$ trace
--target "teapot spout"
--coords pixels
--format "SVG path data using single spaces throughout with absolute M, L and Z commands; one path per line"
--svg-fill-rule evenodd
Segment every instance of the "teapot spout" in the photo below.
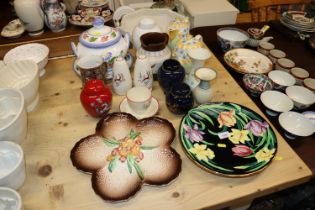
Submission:
M 71 42 L 71 48 L 73 52 L 76 57 L 80 57 L 79 56 L 78 50 L 75 44 L 73 43 L 75 42 Z

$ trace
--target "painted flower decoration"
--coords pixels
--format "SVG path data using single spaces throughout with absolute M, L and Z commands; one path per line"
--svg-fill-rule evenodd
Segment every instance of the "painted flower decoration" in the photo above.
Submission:
M 264 148 L 260 150 L 255 154 L 255 158 L 256 158 L 258 163 L 263 161 L 268 162 L 269 162 L 274 155 L 275 151 L 275 149 L 271 149 L 270 151 L 267 147 L 264 147 Z
M 269 126 L 270 125 L 266 122 L 261 122 L 257 120 L 251 120 L 250 122 L 245 125 L 244 129 L 249 130 L 253 133 L 254 136 L 263 136 Z
M 236 145 L 236 146 L 232 148 L 233 155 L 241 157 L 244 157 L 248 156 L 253 153 L 252 149 L 245 145 Z
M 248 136 L 249 132 L 248 130 L 244 130 L 232 129 L 232 133 L 231 131 L 229 139 L 232 143 L 236 144 L 243 143 L 244 145 L 245 141 L 246 141 L 250 140 Z
M 214 152 L 205 145 L 204 144 L 200 145 L 196 143 L 195 143 L 193 147 L 189 149 L 189 153 L 190 152 L 195 155 L 196 155 L 196 158 L 201 161 L 202 160 L 206 162 L 208 162 L 208 159 L 213 159 L 215 156 Z
M 203 136 L 201 135 L 206 134 L 203 131 L 199 130 L 198 125 L 196 124 L 191 128 L 187 125 L 186 124 L 183 126 L 185 130 L 185 137 L 191 141 L 192 143 L 197 142 L 199 142 L 203 140 Z
M 75 144 L 71 152 L 71 159 L 74 166 L 80 170 L 92 173 L 92 186 L 95 192 L 105 200 L 114 201 L 126 200 L 137 193 L 141 188 L 143 184 L 158 185 L 163 185 L 168 183 L 175 178 L 176 178 L 181 170 L 181 159 L 177 152 L 169 146 L 175 137 L 175 130 L 172 124 L 167 120 L 155 117 L 138 120 L 130 114 L 124 113 L 111 113 L 102 118 L 97 125 L 95 134 L 85 137 Z
M 234 115 L 235 113 L 234 109 L 232 109 L 228 112 L 220 112 L 217 119 L 219 123 L 219 128 L 222 128 L 225 124 L 225 126 L 230 127 L 234 126 L 236 124 L 236 120 Z

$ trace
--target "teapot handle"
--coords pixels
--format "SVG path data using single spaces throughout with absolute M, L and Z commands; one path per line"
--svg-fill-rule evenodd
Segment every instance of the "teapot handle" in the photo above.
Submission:
M 127 45 L 127 51 L 129 49 L 130 45 L 130 33 L 128 32 L 126 32 L 124 36 L 124 39 Z
M 76 57 L 79 57 L 78 50 L 75 44 L 73 43 L 75 42 L 71 42 L 71 48 L 73 52 Z

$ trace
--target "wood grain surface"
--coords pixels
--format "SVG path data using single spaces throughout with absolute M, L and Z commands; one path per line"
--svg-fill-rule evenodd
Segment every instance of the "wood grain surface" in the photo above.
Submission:
M 22 144 L 25 154 L 27 178 L 20 191 L 26 210 L 61 210 L 136 209 L 174 209 L 215 209 L 233 206 L 250 201 L 257 197 L 271 193 L 308 181 L 311 175 L 311 171 L 276 131 L 279 145 L 276 159 L 264 170 L 260 173 L 246 178 L 227 178 L 208 173 L 200 169 L 186 157 L 178 141 L 178 134 L 172 145 L 181 156 L 183 161 L 182 170 L 178 178 L 168 185 L 159 187 L 144 186 L 135 196 L 128 201 L 114 204 L 105 202 L 94 193 L 91 184 L 91 175 L 80 172 L 73 167 L 70 160 L 70 150 L 79 139 L 93 133 L 98 120 L 89 116 L 84 110 L 80 103 L 79 97 L 82 85 L 80 79 L 73 73 L 72 66 L 74 58 L 68 58 L 48 61 L 46 74 L 40 80 L 40 102 L 36 109 L 28 115 L 28 135 Z M 251 99 L 246 95 L 220 63 L 213 55 L 206 64 L 218 71 L 218 76 L 212 84 L 214 91 L 213 101 L 228 101 L 238 103 L 254 110 L 263 116 L 263 114 Z M 178 132 L 179 124 L 182 116 L 171 114 L 166 107 L 164 95 L 157 82 L 154 81 L 153 96 L 157 98 L 160 104 L 159 116 L 170 120 Z M 112 112 L 119 111 L 118 105 L 123 98 L 122 96 L 113 96 Z

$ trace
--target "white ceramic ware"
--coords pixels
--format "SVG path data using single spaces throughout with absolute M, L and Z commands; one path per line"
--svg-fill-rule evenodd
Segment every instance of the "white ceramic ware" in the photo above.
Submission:
M 23 204 L 22 199 L 19 193 L 16 191 L 10 188 L 6 187 L 0 187 L 0 209 L 5 210 L 23 210 Z
M 128 90 L 132 87 L 132 80 L 129 68 L 126 62 L 123 57 L 117 57 L 114 62 L 113 67 L 113 79 L 112 84 L 114 92 L 119 95 L 126 95 Z
M 278 91 L 268 90 L 269 91 L 264 91 L 260 96 L 260 98 L 262 102 L 267 109 L 266 111 L 268 115 L 273 116 L 277 116 L 279 112 L 285 112 L 290 111 L 293 107 L 294 105 L 292 100 L 285 94 Z
M 133 45 L 135 49 L 139 49 L 141 46 L 140 38 L 143 34 L 151 32 L 161 32 L 161 30 L 159 26 L 155 23 L 154 19 L 148 18 L 144 18 L 140 20 L 138 24 L 134 29 L 132 33 L 132 35 Z
M 287 87 L 285 91 L 289 98 L 294 102 L 294 106 L 299 110 L 308 108 L 309 107 L 313 104 L 315 103 L 315 95 L 313 92 L 306 88 L 301 86 L 289 86 L 291 87 Z
M 6 53 L 3 60 L 4 60 L 5 64 L 8 64 L 16 61 L 25 60 L 33 60 L 38 66 L 39 71 L 39 75 L 42 76 L 46 73 L 44 68 L 48 62 L 49 49 L 46 45 L 38 43 L 29 43 L 31 44 L 27 44 L 21 45 L 12 49 Z
M 134 82 L 134 86 L 142 86 L 146 87 L 151 90 L 152 90 L 153 80 L 153 75 L 152 71 L 148 58 L 144 55 L 139 55 L 135 63 L 133 80 Z
M 295 67 L 295 63 L 291 60 L 287 58 L 280 58 L 280 60 L 279 58 L 275 64 L 275 69 L 280 70 L 282 70 L 286 72 L 290 72 L 291 69 Z
M 315 129 L 315 111 L 306 111 L 302 113 L 304 116 L 310 120 L 311 120 L 312 124 L 313 123 Z
M 229 27 L 225 27 L 217 30 L 217 38 L 221 47 L 221 49 L 225 52 L 231 49 L 236 48 L 241 48 L 245 47 L 246 44 L 249 39 L 249 36 L 247 32 L 238 28 Z
M 276 47 L 271 43 L 267 42 L 260 42 L 258 46 L 257 51 L 267 56 L 271 50 L 272 50 Z
M 130 42 L 130 36 L 127 32 L 123 38 L 121 31 L 116 28 L 109 27 L 104 25 L 104 19 L 100 18 L 95 18 L 94 20 L 93 27 L 84 32 L 80 35 L 79 42 L 76 46 L 72 41 L 71 46 L 74 53 L 77 57 L 81 57 L 87 55 L 98 55 L 102 57 L 105 62 L 112 63 L 115 58 L 119 56 L 125 56 L 128 50 Z
M 315 130 L 315 128 L 311 121 L 302 114 L 295 112 L 289 111 L 291 112 L 285 112 L 280 114 L 279 118 L 279 122 L 282 128 L 286 131 L 285 136 L 290 139 L 294 139 L 297 136 L 303 136 L 301 137 L 309 136 L 313 134 Z
M 23 184 L 25 180 L 26 175 L 25 170 L 25 164 L 23 151 L 21 147 L 17 144 L 13 142 L 5 141 L 0 141 L 0 169 L 1 167 L 0 174 L 0 186 L 9 187 L 13 189 L 17 189 L 21 187 Z
M 24 24 L 25 22 L 25 27 L 28 32 L 30 36 L 34 36 L 42 34 L 44 31 L 44 16 L 43 12 L 40 7 L 40 0 L 14 0 L 14 8 L 17 15 L 22 21 Z
M 290 70 L 290 74 L 295 77 L 296 81 L 296 84 L 301 85 L 303 85 L 303 80 L 309 77 L 309 75 L 310 75 L 308 71 L 302 68 L 296 67 L 295 67 Z
M 0 69 L 0 88 L 12 88 L 19 89 L 23 93 L 25 101 L 26 108 L 28 112 L 32 111 L 37 105 L 39 100 L 39 95 L 38 91 L 39 87 L 39 73 L 37 64 L 31 60 L 23 60 L 8 64 L 4 68 Z
M 125 112 L 131 114 L 137 118 L 137 119 L 141 119 L 149 117 L 151 117 L 157 114 L 159 110 L 159 103 L 156 98 L 152 97 L 152 98 L 151 102 L 149 106 L 144 113 L 140 114 L 137 113 L 132 110 L 134 109 L 131 109 L 128 103 L 127 98 L 124 98 L 122 102 L 121 102 L 119 107 L 121 112 Z
M 274 82 L 274 88 L 276 89 L 280 89 L 284 90 L 286 87 L 294 85 L 296 82 L 295 78 L 291 75 L 288 73 L 281 70 L 273 70 L 268 73 L 268 77 Z
M 272 49 L 271 51 L 270 49 L 268 56 L 273 63 L 274 64 L 276 63 L 278 59 L 283 58 L 287 57 L 286 56 L 286 53 L 280 50 L 276 49 Z
M 131 35 L 133 30 L 136 27 L 140 20 L 144 18 L 144 17 L 148 18 L 153 19 L 158 26 L 161 30 L 161 32 L 167 32 L 169 23 L 176 18 L 184 18 L 184 16 L 178 13 L 174 12 L 169 9 L 159 9 L 155 8 L 157 9 L 140 9 L 133 12 L 127 14 L 122 17 L 120 30 L 121 29 L 125 32 L 129 32 Z
M 213 91 L 211 87 L 210 82 L 211 81 L 217 77 L 217 72 L 214 70 L 210 68 L 200 68 L 196 70 L 195 75 L 200 81 L 199 85 L 193 89 L 193 96 L 196 102 L 196 103 L 200 104 L 210 102 L 213 96 Z
M 27 130 L 27 114 L 25 108 L 24 96 L 21 91 L 15 89 L 7 88 L 0 88 L 0 141 L 12 141 L 20 144 L 26 136 Z
M 1 36 L 7 38 L 17 38 L 21 36 L 24 32 L 25 31 L 25 27 L 23 23 L 22 23 L 20 19 L 16 19 L 11 21 L 2 29 L 1 34 Z
M 151 89 L 150 91 L 148 88 L 141 86 L 137 86 L 139 87 L 134 87 L 128 90 L 127 94 L 126 95 L 128 105 L 134 112 L 138 114 L 142 114 L 146 112 L 151 103 L 152 97 Z
M 239 49 L 234 49 L 230 50 L 224 54 L 224 60 L 231 68 L 237 72 L 244 74 L 249 73 L 267 73 L 272 70 L 273 65 L 270 59 L 266 56 L 256 51 L 248 49 L 241 48 Z
M 303 80 L 303 84 L 304 86 L 314 92 L 312 93 L 315 93 L 315 79 L 311 78 L 308 78 Z

